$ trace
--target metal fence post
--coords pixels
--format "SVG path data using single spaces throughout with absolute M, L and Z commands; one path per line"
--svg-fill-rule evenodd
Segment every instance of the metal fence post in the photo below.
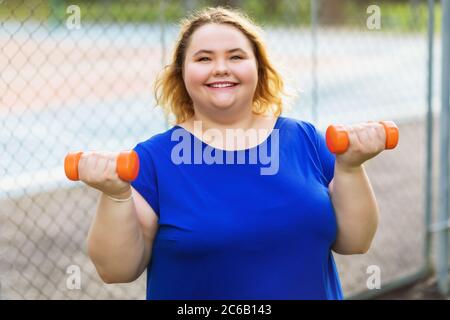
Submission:
M 427 68 L 428 72 L 427 85 L 427 121 L 426 128 L 427 132 L 426 143 L 427 152 L 426 159 L 425 184 L 425 224 L 424 253 L 424 260 L 425 268 L 429 269 L 431 266 L 431 241 L 432 233 L 430 228 L 432 217 L 433 173 L 433 134 L 434 130 L 433 117 L 433 79 L 434 33 L 434 28 L 435 19 L 434 15 L 435 5 L 435 0 L 428 0 L 428 33 L 427 37 L 428 43 L 428 53 Z
M 162 53 L 161 54 L 161 65 L 162 69 L 165 66 L 166 62 L 166 21 L 165 17 L 166 9 L 165 1 L 164 0 L 160 0 L 159 3 L 158 10 L 159 8 L 159 13 L 160 35 L 160 41 Z M 165 126 L 168 130 L 170 126 L 169 119 L 165 114 Z
M 318 117 L 317 118 L 318 110 L 317 112 L 318 100 L 318 92 L 317 69 L 317 34 L 318 12 L 318 7 L 317 0 L 311 0 L 311 22 L 312 26 L 311 30 L 312 44 L 311 59 L 312 57 L 312 70 L 311 68 L 312 76 L 312 103 L 311 107 L 312 115 L 312 119 L 313 123 L 317 123 Z
M 438 222 L 442 227 L 437 234 L 437 274 L 439 291 L 445 296 L 449 290 L 448 281 L 448 260 L 449 256 L 448 247 L 448 237 L 449 201 L 449 150 L 450 134 L 449 129 L 450 123 L 449 119 L 450 109 L 450 19 L 450 0 L 442 0 L 442 59 L 441 82 L 441 110 L 440 121 L 440 163 L 439 204 Z

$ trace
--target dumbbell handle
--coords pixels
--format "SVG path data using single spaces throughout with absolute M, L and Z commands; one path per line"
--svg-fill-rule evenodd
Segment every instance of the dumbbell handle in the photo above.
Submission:
M 116 170 L 118 175 L 122 180 L 127 181 L 133 181 L 137 177 L 139 170 L 139 158 L 137 154 L 134 150 L 129 151 L 124 151 L 120 152 L 117 158 L 116 166 Z M 78 164 L 83 152 L 71 152 L 66 155 L 64 163 L 64 167 L 67 178 L 73 181 L 79 181 L 78 170 Z
M 326 131 L 326 142 L 329 150 L 333 153 L 337 154 L 344 153 L 348 149 L 349 143 L 349 137 L 344 125 L 330 125 Z M 385 149 L 392 149 L 396 147 L 398 143 L 399 137 L 399 131 L 397 125 L 392 121 L 379 121 L 384 126 L 386 134 L 386 140 Z

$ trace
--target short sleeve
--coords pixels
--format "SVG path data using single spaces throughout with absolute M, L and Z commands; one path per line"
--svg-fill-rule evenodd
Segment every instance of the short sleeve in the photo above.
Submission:
M 317 149 L 319 158 L 322 168 L 322 173 L 325 179 L 326 185 L 327 187 L 334 176 L 335 159 L 335 155 L 330 152 L 326 144 L 325 135 L 324 133 L 313 126 L 315 130 L 316 140 Z
M 139 142 L 133 150 L 138 154 L 139 158 L 139 172 L 137 178 L 131 182 L 131 186 L 139 192 L 152 208 L 155 212 L 159 218 L 159 200 L 157 180 L 157 176 L 154 162 L 152 158 L 150 150 L 146 146 Z

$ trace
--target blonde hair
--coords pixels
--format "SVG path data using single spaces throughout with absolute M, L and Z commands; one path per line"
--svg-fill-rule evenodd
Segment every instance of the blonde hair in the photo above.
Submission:
M 271 111 L 275 116 L 279 116 L 282 112 L 282 96 L 284 94 L 284 83 L 280 75 L 269 60 L 265 45 L 260 35 L 260 28 L 247 16 L 235 9 L 231 9 L 222 7 L 211 7 L 195 12 L 189 17 L 181 20 L 180 33 L 176 42 L 171 63 L 165 66 L 156 79 L 154 90 L 155 98 L 158 105 L 162 107 L 166 115 L 174 114 L 176 124 L 182 123 L 195 114 L 192 101 L 186 89 L 183 79 L 183 69 L 186 51 L 192 34 L 200 27 L 210 23 L 231 25 L 239 30 L 248 38 L 252 45 L 257 62 L 258 78 L 258 82 L 253 99 L 252 111 L 256 114 L 265 114 Z

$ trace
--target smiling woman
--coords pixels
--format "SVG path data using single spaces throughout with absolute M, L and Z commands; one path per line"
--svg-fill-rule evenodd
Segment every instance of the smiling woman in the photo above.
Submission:
M 232 26 L 221 24 L 207 24 L 196 30 L 192 35 L 186 54 L 184 65 L 183 76 L 187 91 L 191 99 L 198 118 L 230 118 L 241 119 L 246 117 L 253 111 L 245 106 L 252 105 L 253 96 L 258 82 L 257 64 L 250 41 L 239 30 Z M 220 35 L 221 41 L 214 41 Z
M 382 129 L 375 124 L 349 131 L 349 149 L 337 158 L 327 149 L 324 136 L 311 123 L 281 116 L 282 108 L 283 81 L 270 62 L 257 27 L 246 17 L 238 12 L 218 7 L 205 9 L 184 20 L 171 62 L 161 73 L 155 88 L 157 101 L 166 112 L 175 116 L 176 126 L 137 144 L 134 149 L 141 161 L 138 176 L 125 191 L 103 199 L 89 242 L 93 261 L 103 278 L 110 282 L 132 281 L 147 268 L 147 299 L 343 299 L 343 294 L 332 250 L 345 254 L 362 253 L 368 249 L 376 227 L 376 209 L 364 170 L 347 166 L 367 160 L 384 146 Z M 358 141 L 364 141 L 364 152 L 360 152 Z M 338 220 L 333 205 L 337 208 Z M 234 139 L 239 140 L 237 148 Z
M 324 139 L 311 124 L 280 116 L 282 111 L 283 81 L 270 62 L 258 27 L 247 17 L 237 11 L 220 8 L 206 8 L 183 21 L 171 63 L 163 69 L 156 82 L 155 93 L 158 104 L 170 115 L 175 115 L 175 127 L 138 144 L 135 148 L 143 164 L 138 177 L 132 184 L 133 188 L 145 198 L 158 217 L 158 231 L 152 243 L 151 259 L 147 269 L 147 299 L 342 299 L 342 291 L 330 248 L 336 236 L 336 223 L 327 189 L 333 173 L 334 158 L 326 149 Z M 254 136 L 253 142 L 244 141 L 236 148 L 234 138 L 242 141 L 245 136 Z M 228 140 L 225 131 L 234 130 L 237 134 Z M 215 132 L 214 137 L 209 137 L 209 132 Z
M 175 116 L 175 124 L 180 124 L 197 114 L 199 120 L 202 113 L 207 113 L 210 117 L 219 107 L 221 119 L 225 116 L 239 119 L 242 113 L 267 114 L 278 116 L 282 113 L 282 96 L 284 92 L 284 85 L 283 80 L 270 61 L 258 27 L 252 22 L 250 18 L 239 12 L 220 8 L 201 11 L 182 21 L 181 25 L 180 36 L 175 44 L 172 62 L 164 68 L 155 83 L 155 97 L 159 106 L 163 108 L 167 115 L 171 114 Z M 227 87 L 233 90 L 207 90 L 215 83 L 215 87 Z M 230 87 L 225 84 L 231 82 L 234 86 Z M 241 107 L 250 105 L 250 109 Z M 235 102 L 240 100 L 240 106 Z

